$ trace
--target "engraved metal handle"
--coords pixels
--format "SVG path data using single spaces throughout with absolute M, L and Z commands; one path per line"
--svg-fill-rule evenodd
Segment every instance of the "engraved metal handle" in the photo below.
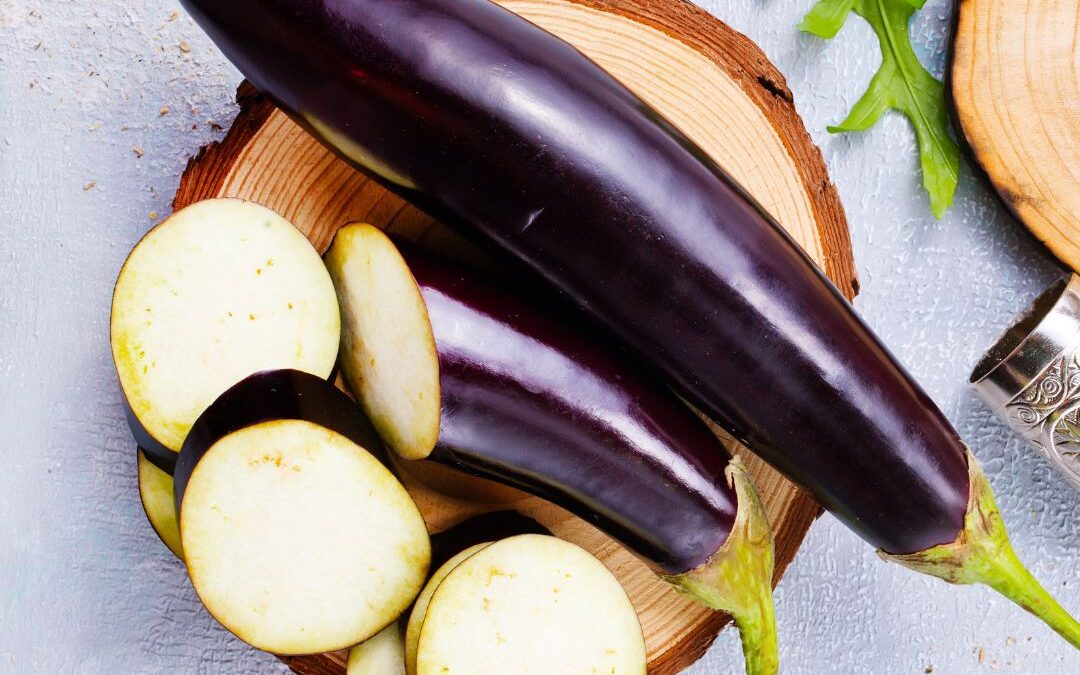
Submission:
M 1000 338 L 977 365 L 971 377 L 971 383 L 980 397 L 1016 431 L 1041 453 L 1078 488 L 1080 488 L 1080 276 L 1074 275 L 1068 280 L 1057 283 L 1039 297 L 1025 315 Z

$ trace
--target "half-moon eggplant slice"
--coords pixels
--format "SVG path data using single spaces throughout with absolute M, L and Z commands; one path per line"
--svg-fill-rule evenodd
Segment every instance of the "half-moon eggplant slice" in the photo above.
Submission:
M 427 310 L 415 280 L 408 274 L 401 274 L 401 258 L 392 242 L 375 227 L 350 225 L 340 229 L 335 236 L 335 244 L 326 252 L 326 266 L 336 287 L 343 317 L 342 348 L 347 354 L 363 354 L 364 358 L 342 358 L 341 368 L 358 401 L 390 448 L 407 459 L 426 458 L 435 446 L 439 434 L 440 402 L 439 362 Z

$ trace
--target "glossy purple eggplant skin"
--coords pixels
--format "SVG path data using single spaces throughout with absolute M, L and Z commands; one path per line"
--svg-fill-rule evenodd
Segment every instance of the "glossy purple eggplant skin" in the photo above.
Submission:
M 737 507 L 735 491 L 725 481 L 728 453 L 705 424 L 663 385 L 643 376 L 634 364 L 616 355 L 610 348 L 499 288 L 495 283 L 432 255 L 402 244 L 401 249 L 427 304 L 439 358 L 442 405 L 438 443 L 428 460 L 511 485 L 559 505 L 593 524 L 663 572 L 682 574 L 703 564 L 724 544 L 733 525 Z
M 122 396 L 125 414 L 129 428 L 138 447 L 149 461 L 157 467 L 171 476 L 174 472 L 178 453 L 171 450 L 162 444 L 148 432 L 138 419 L 125 398 Z
M 386 457 L 385 449 L 373 426 L 358 406 L 345 394 L 325 379 L 302 371 L 283 369 L 258 372 L 249 376 L 224 392 L 198 417 L 185 439 L 177 458 L 174 475 L 174 485 L 177 513 L 181 513 L 181 504 L 189 478 L 201 458 L 218 440 L 235 431 L 267 421 L 283 419 L 304 420 L 339 433 L 382 460 Z
M 457 553 L 477 544 L 496 541 L 513 536 L 524 534 L 553 535 L 549 530 L 534 520 L 515 511 L 505 510 L 477 515 L 431 536 L 431 560 L 429 569 L 433 572 Z
M 352 162 L 449 225 L 485 239 L 521 261 L 606 325 L 612 334 L 659 370 L 679 392 L 798 484 L 871 544 L 892 553 L 909 553 L 954 540 L 962 526 L 969 488 L 963 444 L 937 407 L 895 361 L 826 278 L 764 210 L 683 134 L 570 45 L 487 0 L 182 0 L 197 20 L 244 75 L 305 127 Z

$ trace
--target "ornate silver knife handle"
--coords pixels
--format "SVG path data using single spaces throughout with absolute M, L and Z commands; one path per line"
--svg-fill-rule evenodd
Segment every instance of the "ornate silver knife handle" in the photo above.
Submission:
M 1041 295 L 1032 306 L 991 348 L 976 367 L 970 381 L 978 395 L 1017 432 L 1039 451 L 1076 486 L 1080 489 L 1080 277 L 1074 274 L 1069 280 L 1057 283 Z

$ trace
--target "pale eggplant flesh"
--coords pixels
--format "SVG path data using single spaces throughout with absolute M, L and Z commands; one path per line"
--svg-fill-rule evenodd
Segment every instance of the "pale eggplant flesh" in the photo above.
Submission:
M 232 198 L 216 198 L 199 201 L 179 210 L 150 230 L 130 252 L 116 280 L 110 317 L 110 342 L 129 425 L 137 443 L 158 467 L 171 474 L 186 433 L 199 414 L 226 388 L 251 373 L 270 368 L 293 368 L 329 377 L 336 360 L 341 320 L 332 283 L 312 244 L 293 224 L 270 209 L 253 202 Z
M 646 647 L 639 619 L 624 589 L 606 565 L 576 545 L 551 536 L 519 535 L 489 544 L 453 566 L 435 586 L 425 607 L 419 602 L 413 613 L 424 610 L 416 634 L 415 661 L 407 670 L 418 675 L 444 675 L 448 673 L 547 675 L 554 673 L 617 673 L 621 675 L 646 675 Z M 406 647 L 406 660 L 412 650 Z

